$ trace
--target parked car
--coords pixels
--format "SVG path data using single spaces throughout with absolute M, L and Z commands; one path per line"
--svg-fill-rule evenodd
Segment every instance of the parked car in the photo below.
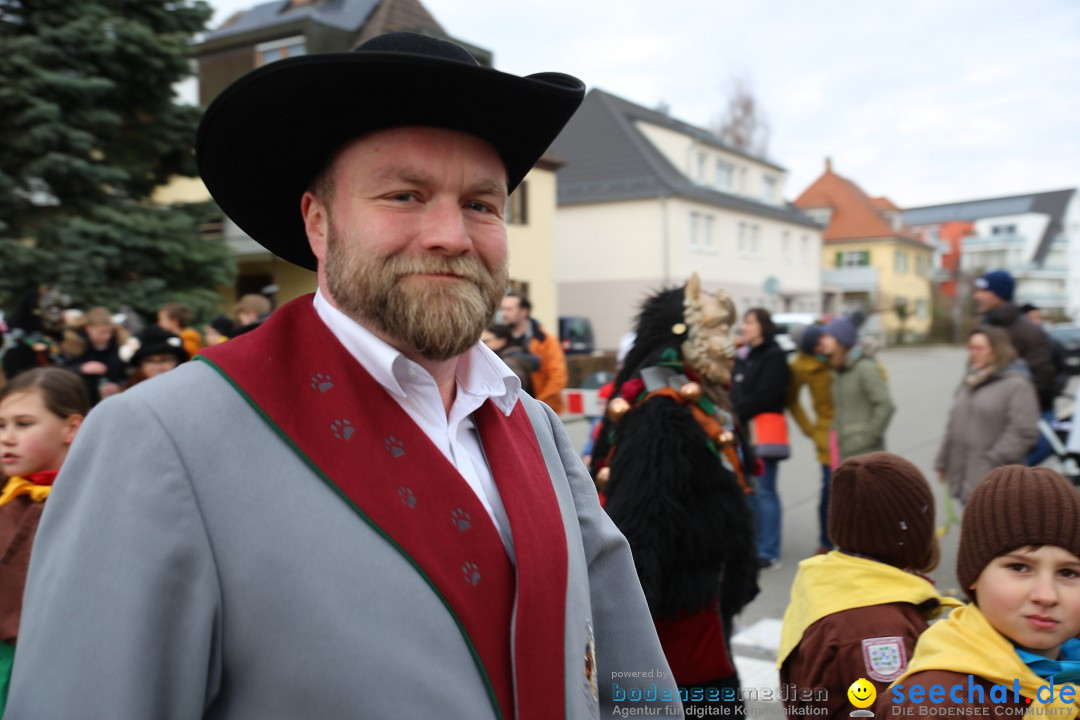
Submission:
M 1065 349 L 1066 363 L 1069 369 L 1070 374 L 1080 374 L 1080 325 L 1057 325 L 1047 330 L 1050 337 L 1060 342 Z
M 564 353 L 568 355 L 573 354 L 587 354 L 594 352 L 594 338 L 590 320 L 586 317 L 574 316 L 561 316 L 559 320 L 559 337 Z
M 814 323 L 818 318 L 814 313 L 778 313 L 771 316 L 776 328 L 775 341 L 788 355 L 796 351 L 796 346 L 790 335 L 791 330 L 798 325 L 808 325 Z

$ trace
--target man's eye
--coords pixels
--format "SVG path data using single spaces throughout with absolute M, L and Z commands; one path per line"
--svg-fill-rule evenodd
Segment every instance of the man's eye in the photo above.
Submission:
M 473 202 L 466 203 L 465 207 L 471 210 L 481 212 L 485 212 L 490 211 L 490 207 L 482 202 L 476 201 L 471 201 Z

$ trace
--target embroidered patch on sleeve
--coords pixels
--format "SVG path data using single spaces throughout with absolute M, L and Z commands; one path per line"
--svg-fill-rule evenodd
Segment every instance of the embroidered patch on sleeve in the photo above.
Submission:
M 585 686 L 593 705 L 598 701 L 599 697 L 594 635 L 591 621 L 586 621 L 586 641 L 584 651 L 584 664 Z
M 906 648 L 902 637 L 879 637 L 862 639 L 862 651 L 867 677 L 879 682 L 891 682 L 899 677 L 905 671 L 907 664 Z

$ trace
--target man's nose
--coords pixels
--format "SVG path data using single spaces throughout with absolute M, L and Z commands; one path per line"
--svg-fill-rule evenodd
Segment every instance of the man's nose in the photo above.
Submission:
M 453 255 L 465 254 L 473 247 L 466 223 L 465 210 L 455 201 L 446 200 L 433 202 L 426 216 L 419 240 L 422 247 L 427 250 Z

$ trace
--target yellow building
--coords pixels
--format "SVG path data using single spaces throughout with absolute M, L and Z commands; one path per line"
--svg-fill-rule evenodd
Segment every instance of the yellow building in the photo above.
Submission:
M 870 317 L 865 328 L 881 335 L 881 339 L 890 344 L 901 340 L 923 340 L 928 336 L 933 316 L 931 282 L 933 248 L 912 233 L 902 223 L 900 210 L 885 197 L 871 198 L 852 181 L 835 174 L 827 159 L 825 172 L 794 201 L 795 205 L 826 226 L 824 234 L 822 284 L 826 299 L 825 312 L 836 313 L 860 309 Z

